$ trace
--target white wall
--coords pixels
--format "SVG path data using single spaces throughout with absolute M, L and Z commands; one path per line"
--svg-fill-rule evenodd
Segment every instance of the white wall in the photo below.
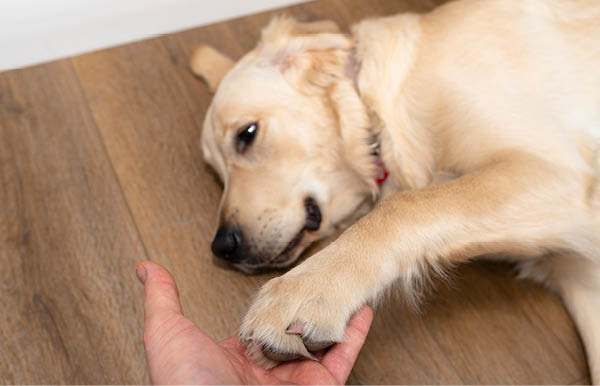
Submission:
M 178 30 L 301 2 L 306 0 L 114 0 L 0 0 L 0 70 L 12 69 L 102 48 Z

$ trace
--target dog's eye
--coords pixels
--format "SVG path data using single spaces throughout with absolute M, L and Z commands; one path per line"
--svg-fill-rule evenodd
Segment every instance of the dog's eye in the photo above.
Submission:
M 238 153 L 243 153 L 247 148 L 247 147 L 251 145 L 258 131 L 258 126 L 259 128 L 258 122 L 253 122 L 242 127 L 238 132 L 236 139 L 235 146 Z

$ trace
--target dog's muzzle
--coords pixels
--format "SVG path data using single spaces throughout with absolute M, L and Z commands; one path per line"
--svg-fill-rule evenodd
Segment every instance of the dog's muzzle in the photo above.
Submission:
M 279 265 L 289 259 L 291 251 L 295 249 L 300 243 L 303 235 L 305 231 L 317 231 L 320 227 L 322 220 L 322 215 L 318 204 L 312 197 L 308 197 L 304 200 L 305 214 L 305 222 L 303 227 L 293 239 L 288 242 L 287 246 L 283 249 L 277 257 L 271 260 L 254 256 L 248 256 L 248 245 L 244 245 L 244 236 L 240 228 L 230 223 L 220 226 L 211 244 L 211 248 L 214 255 L 230 263 L 239 265 L 266 266 L 273 264 Z

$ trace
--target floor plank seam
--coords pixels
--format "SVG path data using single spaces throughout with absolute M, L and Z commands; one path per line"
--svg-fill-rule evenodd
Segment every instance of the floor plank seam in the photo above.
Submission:
M 132 222 L 136 232 L 137 238 L 141 244 L 145 256 L 143 260 L 150 260 L 150 255 L 144 239 L 142 235 L 136 219 L 131 208 L 131 206 L 123 188 L 122 183 L 116 171 L 113 159 L 108 151 L 104 136 L 103 136 L 95 116 L 90 106 L 90 102 L 81 82 L 81 79 L 72 61 L 72 58 L 68 58 L 68 63 L 77 81 L 77 84 L 81 94 L 85 101 L 85 107 L 94 124 L 95 131 L 102 146 L 103 151 L 110 164 L 112 174 L 118 185 L 120 193 L 126 205 L 128 214 Z

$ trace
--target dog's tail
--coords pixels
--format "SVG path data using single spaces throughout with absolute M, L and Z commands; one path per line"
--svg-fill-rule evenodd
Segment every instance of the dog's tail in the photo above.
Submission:
M 535 262 L 525 263 L 520 267 L 522 275 L 550 285 L 560 294 L 576 325 L 585 347 L 592 384 L 600 384 L 600 262 L 589 258 L 561 255 L 547 257 Z

